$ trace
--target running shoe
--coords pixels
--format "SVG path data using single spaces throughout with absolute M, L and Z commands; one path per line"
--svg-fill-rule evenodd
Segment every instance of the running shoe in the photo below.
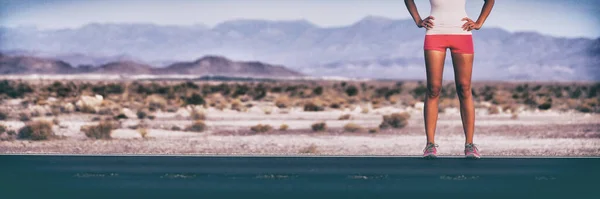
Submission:
M 480 153 L 479 155 L 478 149 L 476 145 L 472 143 L 465 145 L 465 149 L 464 151 L 465 155 L 467 158 L 478 159 L 480 158 Z
M 437 156 L 437 149 L 438 145 L 433 143 L 428 143 L 423 151 L 424 152 L 423 157 L 426 158 L 436 158 Z

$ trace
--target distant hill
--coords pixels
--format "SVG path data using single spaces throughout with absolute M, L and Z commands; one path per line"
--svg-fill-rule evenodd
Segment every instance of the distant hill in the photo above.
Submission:
M 67 61 L 75 66 L 82 63 L 96 65 L 119 61 L 132 61 L 158 66 L 171 65 L 174 60 L 193 60 L 204 55 L 219 55 L 236 60 L 255 60 L 284 65 L 296 71 L 315 76 L 333 76 L 401 79 L 402 78 L 425 78 L 423 55 L 424 29 L 417 28 L 412 20 L 396 20 L 383 17 L 369 16 L 347 26 L 321 28 L 304 20 L 289 21 L 239 20 L 227 21 L 210 28 L 202 25 L 186 26 L 169 26 L 149 24 L 89 24 L 79 28 L 54 30 L 41 30 L 33 28 L 0 28 L 0 51 L 35 51 L 44 52 L 45 57 Z M 600 80 L 600 39 L 555 37 L 532 32 L 509 32 L 500 28 L 486 27 L 473 32 L 476 53 L 473 72 L 473 80 Z M 177 63 L 187 70 L 219 73 L 218 69 L 212 69 L 191 63 Z M 454 78 L 450 67 L 445 73 L 444 79 Z M 445 66 L 452 67 L 449 58 Z M 94 55 L 89 57 L 78 55 Z
M 197 75 L 199 76 L 210 75 L 230 77 L 261 77 L 268 78 L 291 77 L 299 77 L 304 75 L 280 65 L 272 65 L 260 62 L 247 62 L 233 61 L 221 56 L 206 56 L 195 61 L 191 62 L 178 62 L 163 68 L 159 68 L 144 64 L 137 63 L 132 61 L 124 61 L 114 62 L 98 66 L 88 66 L 74 67 L 67 63 L 59 60 L 53 59 L 22 56 L 9 56 L 0 54 L 0 74 L 87 74 L 91 73 L 96 74 L 144 75 Z

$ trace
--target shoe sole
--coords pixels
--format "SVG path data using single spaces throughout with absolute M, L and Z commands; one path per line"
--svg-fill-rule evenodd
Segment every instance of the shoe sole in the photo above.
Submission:
M 470 154 L 465 156 L 467 157 L 465 158 L 470 159 L 480 159 L 480 157 L 473 154 Z
M 428 159 L 435 159 L 438 157 L 436 155 L 430 154 L 431 155 L 423 156 L 423 158 Z

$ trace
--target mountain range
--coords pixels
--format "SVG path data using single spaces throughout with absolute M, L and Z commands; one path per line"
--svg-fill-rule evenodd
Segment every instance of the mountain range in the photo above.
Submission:
M 156 67 L 131 61 L 121 61 L 113 62 L 97 66 L 85 65 L 74 67 L 64 61 L 47 58 L 43 58 L 26 56 L 13 56 L 0 54 L 0 74 L 102 74 L 125 75 L 184 75 L 207 76 L 251 77 L 301 77 L 305 75 L 278 65 L 272 65 L 260 62 L 245 62 L 233 61 L 221 56 L 206 56 L 191 62 L 177 62 L 162 68 Z
M 95 23 L 72 29 L 45 30 L 27 27 L 0 27 L 0 51 L 6 55 L 26 55 L 63 60 L 73 66 L 84 65 L 102 65 L 117 61 L 129 61 L 164 68 L 182 60 L 191 60 L 208 55 L 218 55 L 237 60 L 257 60 L 286 66 L 293 70 L 312 76 L 331 76 L 398 79 L 425 79 L 425 73 L 422 48 L 425 29 L 418 29 L 412 20 L 398 20 L 375 16 L 368 16 L 351 25 L 338 27 L 319 27 L 305 20 L 286 21 L 240 20 L 227 21 L 212 27 L 202 25 L 182 26 L 173 26 L 149 24 L 101 24 Z M 499 28 L 484 27 L 473 32 L 476 53 L 473 71 L 473 80 L 549 80 L 553 81 L 590 80 L 600 80 L 600 39 L 555 37 L 532 32 L 509 32 Z M 447 57 L 444 79 L 453 78 L 450 56 Z

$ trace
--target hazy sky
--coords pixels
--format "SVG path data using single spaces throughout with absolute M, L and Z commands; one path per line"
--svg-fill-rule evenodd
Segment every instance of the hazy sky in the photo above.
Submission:
M 227 20 L 238 19 L 295 20 L 304 19 L 323 27 L 349 25 L 368 15 L 382 16 L 397 19 L 406 19 L 410 17 L 405 7 L 403 0 L 0 0 L 0 26 L 33 26 L 46 29 L 71 28 L 93 22 L 106 23 L 147 23 L 180 25 L 203 24 L 211 26 Z M 510 31 L 534 31 L 555 36 L 600 38 L 600 4 L 600 0 L 496 0 L 496 5 L 485 25 L 491 27 L 500 27 Z M 475 19 L 479 14 L 484 0 L 467 0 L 467 10 L 470 17 Z M 429 0 L 415 0 L 422 16 L 426 16 L 429 12 Z

